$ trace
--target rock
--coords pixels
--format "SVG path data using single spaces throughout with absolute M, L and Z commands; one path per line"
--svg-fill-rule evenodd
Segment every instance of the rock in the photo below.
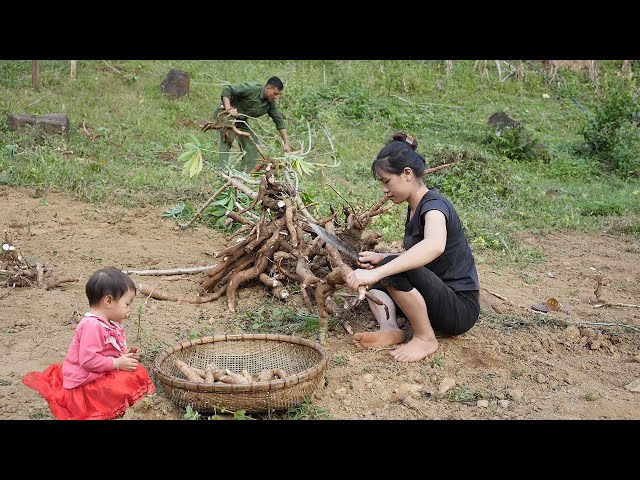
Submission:
M 541 373 L 540 373 L 536 376 L 536 380 L 537 382 L 542 384 L 547 382 L 547 380 L 546 376 Z
M 501 132 L 501 131 L 516 127 L 520 124 L 518 122 L 512 119 L 504 112 L 496 112 L 488 118 L 487 123 L 495 127 L 497 132 Z
M 345 397 L 347 393 L 347 391 L 346 387 L 342 387 L 334 391 L 334 394 L 339 398 Z
M 422 385 L 405 383 L 399 387 L 399 396 L 407 396 L 417 397 L 422 389 Z
M 489 406 L 489 402 L 490 401 L 482 399 L 484 400 L 478 400 L 476 406 L 482 408 L 486 408 Z
M 500 400 L 498 403 L 501 408 L 507 408 L 509 406 L 510 402 L 507 400 Z
M 40 129 L 42 133 L 47 135 L 58 134 L 63 134 L 68 141 L 70 120 L 66 114 L 45 114 L 40 116 L 18 115 L 9 115 L 8 120 L 10 131 L 21 131 L 28 125 L 33 125 Z
M 456 384 L 455 379 L 449 377 L 445 377 L 442 381 L 439 386 L 439 394 L 444 394 Z
M 636 393 L 640 392 L 640 378 L 638 378 L 626 385 L 625 386 L 626 389 L 632 392 Z
M 368 373 L 364 375 L 363 374 L 362 380 L 366 383 L 372 383 L 374 379 L 374 377 L 372 374 Z
M 523 397 L 524 395 L 522 391 L 518 389 L 508 389 L 506 393 L 508 397 L 515 401 L 520 401 Z
M 575 341 L 579 341 L 581 337 L 580 331 L 578 327 L 574 325 L 569 325 L 562 333 L 562 337 L 568 340 Z
M 166 78 L 162 82 L 160 86 L 160 91 L 175 98 L 179 98 L 185 95 L 189 92 L 189 87 L 190 79 L 188 73 L 174 68 L 168 73 Z

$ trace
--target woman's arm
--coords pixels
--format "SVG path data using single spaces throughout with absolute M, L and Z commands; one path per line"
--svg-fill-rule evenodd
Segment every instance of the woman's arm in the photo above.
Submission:
M 371 269 L 358 269 L 351 272 L 345 277 L 346 283 L 355 290 L 359 285 L 372 286 L 387 276 L 425 266 L 443 253 L 446 245 L 447 233 L 445 216 L 440 210 L 431 210 L 425 214 L 424 239 L 383 266 Z
M 380 279 L 398 273 L 410 270 L 424 266 L 431 262 L 442 254 L 445 248 L 447 239 L 446 220 L 444 214 L 438 210 L 430 210 L 425 215 L 424 239 L 406 251 L 390 262 L 376 269 Z

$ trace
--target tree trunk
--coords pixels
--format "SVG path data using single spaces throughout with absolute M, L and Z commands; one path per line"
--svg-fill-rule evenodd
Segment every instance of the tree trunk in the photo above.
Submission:
M 39 74 L 39 60 L 32 60 L 32 83 L 33 87 L 36 92 L 39 92 L 40 83 Z

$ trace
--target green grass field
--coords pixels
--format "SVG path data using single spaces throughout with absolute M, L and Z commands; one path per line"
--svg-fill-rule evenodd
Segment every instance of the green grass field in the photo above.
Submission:
M 376 154 L 394 131 L 413 132 L 430 167 L 455 161 L 454 165 L 426 178 L 426 184 L 443 192 L 458 209 L 474 249 L 493 249 L 513 257 L 535 259 L 541 252 L 521 252 L 515 233 L 525 229 L 543 233 L 557 229 L 613 232 L 640 238 L 640 135 L 638 131 L 638 72 L 629 80 L 617 75 L 623 61 L 598 61 L 599 85 L 594 87 L 586 73 L 561 69 L 551 82 L 539 62 L 509 61 L 517 71 L 501 82 L 494 62 L 455 61 L 449 74 L 443 61 L 328 61 L 183 61 L 78 61 L 76 80 L 71 80 L 69 61 L 45 60 L 40 65 L 40 88 L 37 93 L 31 85 L 31 61 L 0 61 L 0 112 L 5 120 L 0 127 L 0 184 L 31 186 L 41 195 L 52 189 L 70 193 L 83 201 L 119 204 L 128 207 L 152 205 L 169 208 L 180 204 L 193 212 L 223 183 L 212 170 L 217 161 L 217 131 L 201 132 L 193 122 L 212 121 L 224 83 L 265 80 L 275 74 L 286 83 L 278 105 L 285 116 L 292 148 L 307 147 L 310 132 L 313 146 L 307 158 L 318 163 L 329 163 L 330 142 L 340 163 L 337 167 L 317 167 L 315 174 L 301 177 L 301 189 L 325 210 L 346 200 L 365 209 L 379 197 L 382 190 L 369 171 Z M 10 132 L 6 119 L 11 114 L 41 115 L 47 113 L 66 113 L 72 121 L 68 142 L 61 136 L 40 137 L 36 131 Z M 205 151 L 205 169 L 196 177 L 183 176 L 178 158 L 194 135 Z M 190 74 L 190 94 L 174 100 L 160 92 L 160 84 L 172 67 Z M 489 116 L 502 110 L 522 124 L 517 135 L 498 135 L 486 125 Z M 404 213 L 397 208 L 372 223 L 388 238 L 401 238 Z M 255 125 L 271 156 L 281 155 L 276 128 L 266 115 Z M 502 61 L 502 76 L 510 68 Z

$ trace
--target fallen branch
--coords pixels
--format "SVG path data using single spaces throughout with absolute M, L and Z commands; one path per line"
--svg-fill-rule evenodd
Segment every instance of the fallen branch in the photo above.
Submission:
M 231 184 L 228 180 L 224 185 L 213 194 L 190 220 L 186 223 L 182 224 L 178 222 L 178 226 L 182 229 L 185 229 L 192 225 L 197 219 L 199 219 L 202 214 L 205 210 L 215 199 L 219 195 Z
M 214 293 L 205 296 L 195 295 L 178 295 L 159 291 L 144 284 L 138 284 L 138 291 L 142 294 L 147 295 L 152 298 L 160 300 L 176 301 L 181 302 L 197 304 L 208 303 L 221 297 L 226 289 L 226 285 L 220 290 Z
M 548 315 L 549 312 L 545 312 L 534 310 L 529 307 L 515 303 L 503 296 L 495 292 L 493 292 L 484 287 L 483 288 L 483 289 L 492 295 L 515 307 L 521 308 L 531 313 L 541 314 L 544 315 Z
M 595 275 L 596 285 L 594 290 L 594 294 L 598 303 L 592 305 L 592 308 L 613 307 L 636 308 L 640 308 L 640 305 L 632 304 L 609 302 L 601 297 L 602 293 L 602 287 L 608 285 L 600 271 Z
M 67 278 L 51 282 L 47 282 L 45 289 L 48 290 L 52 290 L 50 289 L 56 288 L 66 283 L 69 283 L 76 282 L 80 281 L 81 277 L 75 277 L 71 278 Z
M 203 272 L 215 267 L 215 265 L 207 265 L 209 266 L 196 267 L 182 268 L 159 270 L 123 270 L 123 272 L 129 275 L 162 276 L 169 275 L 192 274 Z
M 592 308 L 613 307 L 638 308 L 640 308 L 640 305 L 633 304 L 617 303 L 613 303 L 607 302 L 605 303 L 601 303 L 592 305 Z

